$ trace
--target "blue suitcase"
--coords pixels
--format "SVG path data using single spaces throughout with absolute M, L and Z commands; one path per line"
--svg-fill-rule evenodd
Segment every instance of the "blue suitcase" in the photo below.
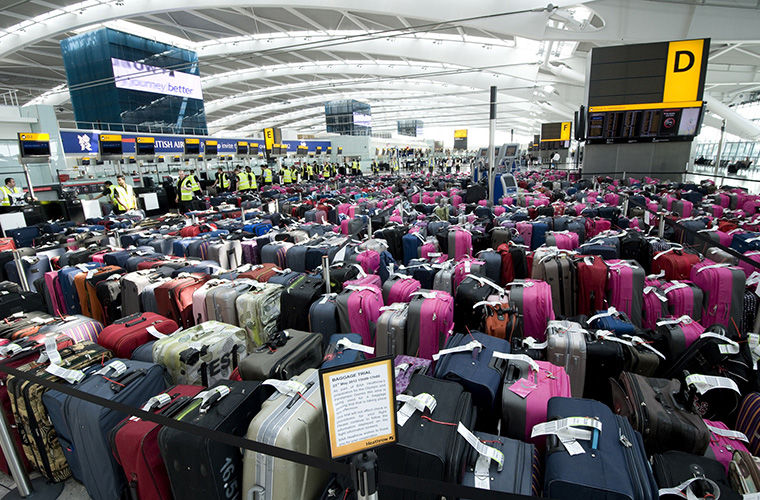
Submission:
M 404 265 L 408 265 L 409 261 L 415 259 L 419 257 L 419 248 L 422 244 L 422 239 L 416 234 L 407 234 L 402 237 L 403 261 Z
M 20 258 L 22 271 L 30 288 L 34 291 L 34 281 L 44 278 L 44 274 L 51 270 L 49 257 L 45 255 L 22 256 Z M 5 264 L 4 268 L 7 279 L 20 285 L 21 281 L 15 260 L 11 260 Z
M 143 262 L 147 260 L 151 260 L 162 259 L 165 257 L 163 254 L 155 253 L 151 253 L 145 254 L 141 253 L 140 255 L 133 255 L 127 259 L 124 266 L 120 266 L 127 270 L 129 272 L 134 272 L 138 270 L 138 265 Z
M 286 255 L 286 264 L 292 271 L 301 273 L 306 272 L 306 259 L 307 247 L 304 245 L 294 245 L 287 250 Z
M 81 469 L 81 479 L 93 500 L 111 500 L 119 497 L 127 485 L 123 471 L 114 458 L 109 439 L 109 433 L 125 416 L 121 413 L 68 395 L 63 404 L 64 419 L 70 424 L 71 438 Z M 103 368 L 99 366 L 89 371 L 89 376 L 77 386 L 77 390 L 138 408 L 153 396 L 165 390 L 166 386 L 164 368 L 157 364 L 122 359 L 109 361 Z M 103 375 L 94 373 L 99 370 L 114 366 L 114 363 L 121 363 L 125 368 L 124 372 L 116 375 L 112 369 Z M 49 397 L 54 397 L 55 391 L 48 391 L 43 397 L 43 403 Z
M 327 347 L 330 336 L 340 332 L 338 313 L 336 303 L 336 294 L 324 295 L 319 299 L 311 304 L 309 311 L 309 331 L 315 333 L 320 333 L 323 337 L 323 347 Z
M 194 241 L 199 238 L 193 237 L 188 238 L 184 238 L 179 240 L 174 241 L 172 251 L 172 255 L 180 257 L 187 257 L 186 252 L 189 245 Z
M 760 250 L 760 233 L 746 233 L 742 234 L 734 234 L 730 247 L 741 253 L 744 253 L 751 250 Z
M 538 222 L 534 222 L 532 225 L 531 250 L 535 250 L 540 246 L 545 244 L 546 240 L 546 233 L 548 230 L 548 224 Z
M 416 259 L 409 262 L 409 265 L 404 269 L 399 269 L 397 272 L 411 276 L 420 282 L 421 288 L 429 290 L 433 289 L 435 276 L 438 270 L 432 267 L 431 266 L 430 262 L 420 259 Z
M 501 282 L 501 266 L 502 262 L 501 255 L 497 252 L 493 250 L 484 250 L 477 254 L 477 258 L 485 263 L 485 274 L 486 278 L 498 284 Z
M 215 274 L 220 268 L 218 263 L 214 261 L 193 261 L 190 265 L 174 270 L 171 274 L 171 278 L 176 278 L 179 274 L 186 273 Z
M 340 333 L 330 336 L 329 343 L 324 356 L 321 368 L 330 368 L 344 365 L 364 360 L 366 355 L 361 351 L 350 349 L 346 349 L 338 346 L 338 341 L 345 338 L 354 343 L 358 344 L 362 344 L 362 335 L 349 333 L 347 334 Z
M 150 246 L 156 252 L 165 255 L 172 255 L 173 242 L 176 241 L 176 238 L 161 238 L 159 239 L 152 239 L 147 242 L 147 246 Z
M 134 252 L 130 250 L 122 250 L 108 253 L 103 256 L 105 264 L 111 266 L 117 266 L 123 268 L 125 268 L 127 260 L 134 255 Z
M 283 286 L 288 287 L 305 275 L 303 273 L 295 272 L 279 272 L 268 280 L 268 283 L 283 285 Z
M 596 419 L 601 423 L 601 431 L 593 432 L 597 439 L 575 441 L 583 448 L 584 453 L 570 455 L 556 437 L 551 435 L 547 437 L 547 453 L 545 463 L 544 496 L 559 500 L 575 500 L 581 498 L 585 500 L 655 500 L 659 498 L 657 486 L 643 446 L 643 441 L 639 433 L 633 430 L 626 418 L 615 414 L 604 404 L 594 400 L 556 397 L 549 400 L 547 412 L 548 421 L 573 417 L 588 417 Z
M 618 335 L 636 335 L 636 327 L 631 322 L 625 313 L 618 311 L 618 317 L 612 316 L 607 316 L 597 319 L 592 322 L 589 322 L 589 326 L 595 329 L 606 330 L 610 331 Z M 600 313 L 605 311 L 598 311 L 597 314 Z
M 588 242 L 581 245 L 579 249 L 580 254 L 585 255 L 597 255 L 606 260 L 619 259 L 619 249 L 612 245 L 601 243 L 594 243 Z
M 23 227 L 9 230 L 5 232 L 7 237 L 12 237 L 16 244 L 17 248 L 32 247 L 34 242 L 34 239 L 40 236 L 40 232 L 38 228 L 34 226 L 30 227 Z
M 62 268 L 59 272 L 59 280 L 66 310 L 69 315 L 81 314 L 81 307 L 74 282 L 74 277 L 85 269 L 89 270 L 98 268 L 104 265 L 101 263 L 88 263 L 75 266 L 69 266 Z
M 434 375 L 437 378 L 456 381 L 472 394 L 473 403 L 487 412 L 493 409 L 498 396 L 501 392 L 501 385 L 507 362 L 493 357 L 493 352 L 510 353 L 510 345 L 509 341 L 474 331 L 469 334 L 454 334 L 445 345 L 444 349 L 464 346 L 474 340 L 478 341 L 484 346 L 483 350 L 477 349 L 473 351 L 469 351 L 447 354 L 440 357 L 436 364 Z

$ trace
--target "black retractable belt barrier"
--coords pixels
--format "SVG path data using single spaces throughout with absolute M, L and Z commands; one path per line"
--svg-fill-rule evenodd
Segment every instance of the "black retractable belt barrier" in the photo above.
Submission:
M 0 371 L 19 378 L 91 403 L 122 413 L 126 416 L 132 416 L 183 432 L 185 432 L 225 444 L 342 475 L 351 477 L 352 468 L 350 464 L 312 456 L 225 433 L 208 429 L 107 399 L 84 392 L 64 384 L 48 380 L 18 369 L 7 366 L 5 362 L 0 362 Z M 378 484 L 424 493 L 453 497 L 463 497 L 478 500 L 529 500 L 535 497 L 493 491 L 464 486 L 458 484 L 386 472 L 378 471 Z

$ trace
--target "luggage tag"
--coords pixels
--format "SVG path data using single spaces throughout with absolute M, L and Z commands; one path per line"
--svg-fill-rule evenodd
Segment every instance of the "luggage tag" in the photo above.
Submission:
M 760 272 L 756 271 L 753 271 L 747 279 L 746 282 L 746 286 L 756 285 L 754 284 L 760 283 Z
M 374 355 L 375 351 L 375 348 L 370 346 L 366 346 L 352 342 L 347 338 L 345 337 L 338 340 L 337 345 L 339 349 L 346 349 L 359 351 L 367 354 Z
M 36 363 L 42 363 L 48 360 L 53 364 L 60 365 L 62 359 L 57 349 L 57 340 L 55 336 L 46 336 L 44 340 L 44 351 L 41 352 L 39 357 Z
M 556 435 L 560 441 L 571 456 L 585 453 L 584 449 L 576 440 L 581 440 L 592 441 L 592 449 L 595 449 L 599 434 L 602 430 L 602 422 L 596 419 L 587 417 L 568 417 L 568 418 L 541 423 L 534 426 L 531 433 L 531 438 L 548 435 Z M 594 430 L 584 429 L 589 427 Z
M 739 354 L 740 348 L 738 343 L 722 335 L 712 332 L 705 332 L 700 335 L 700 338 L 716 338 L 726 343 L 719 345 L 719 350 L 721 354 L 731 354 L 729 355 Z
M 294 396 L 299 394 L 303 394 L 309 389 L 306 385 L 294 380 L 288 380 L 268 379 L 261 383 L 264 385 L 268 385 L 274 387 L 276 391 L 287 396 Z
M 654 293 L 654 296 L 658 298 L 661 302 L 667 302 L 668 298 L 666 297 L 661 293 L 659 288 L 653 286 L 649 286 L 645 288 L 644 289 L 644 294 L 653 293 Z
M 666 356 L 659 351 L 654 348 L 647 342 L 643 339 L 637 336 L 623 335 L 624 338 L 629 339 L 633 346 L 641 346 L 646 348 L 654 353 L 659 357 L 664 360 L 666 360 Z
M 482 351 L 484 347 L 483 344 L 476 340 L 471 340 L 468 344 L 450 348 L 441 350 L 437 353 L 432 355 L 432 359 L 436 361 L 442 356 L 449 354 L 463 352 L 474 351 L 475 349 L 479 349 Z
M 684 315 L 678 318 L 661 320 L 655 323 L 658 326 L 670 325 L 677 324 L 689 324 L 693 322 L 692 318 L 688 315 Z M 722 339 L 725 337 L 721 337 Z
M 542 350 L 548 347 L 548 340 L 544 342 L 540 343 L 533 337 L 526 337 L 522 339 L 523 345 L 528 347 L 529 349 Z
M 667 294 L 668 293 L 675 290 L 690 287 L 686 283 L 675 281 L 674 284 L 664 289 L 663 293 Z
M 752 357 L 753 363 L 753 370 L 757 370 L 757 362 L 760 358 L 760 335 L 752 333 L 748 334 L 748 338 L 749 346 Z
M 716 263 L 718 264 L 713 264 L 702 267 L 697 270 L 697 273 L 700 273 L 704 271 L 704 270 L 721 268 L 732 267 L 731 264 L 725 263 Z
M 495 448 L 484 444 L 468 429 L 460 422 L 458 422 L 457 431 L 465 440 L 469 444 L 478 452 L 479 456 L 476 462 L 474 470 L 475 478 L 475 488 L 490 489 L 490 464 L 491 460 L 495 461 L 498 465 L 497 470 L 499 472 L 503 471 L 504 458 L 504 454 Z
M 84 264 L 77 264 L 75 267 L 79 269 L 84 272 L 89 272 L 90 270 L 90 268 Z
M 681 245 L 676 244 L 672 244 L 671 248 L 668 249 L 664 251 L 662 251 L 658 253 L 653 256 L 653 260 L 657 260 L 660 257 L 677 249 L 679 250 L 683 250 L 683 246 Z
M 230 388 L 226 386 L 218 386 L 214 388 L 200 393 L 195 397 L 201 399 L 201 405 L 200 403 L 199 413 L 205 414 L 212 405 L 223 398 L 231 392 Z
M 397 401 L 401 401 L 405 404 L 397 411 L 397 423 L 399 426 L 403 426 L 413 414 L 416 410 L 424 413 L 426 407 L 432 414 L 437 406 L 437 402 L 434 396 L 428 393 L 422 393 L 414 397 L 406 394 L 401 394 L 396 396 Z
M 720 428 L 706 424 L 707 427 L 713 434 L 730 439 L 741 441 L 749 444 L 749 441 L 746 435 L 740 432 L 732 430 Z
M 537 384 L 523 377 L 514 382 L 508 389 L 515 394 L 519 396 L 524 399 L 534 390 L 538 388 Z
M 704 394 L 709 391 L 715 389 L 729 389 L 734 391 L 741 395 L 741 393 L 736 383 L 732 379 L 725 377 L 713 376 L 709 376 L 698 374 L 687 375 L 685 379 L 686 385 L 693 385 L 700 394 Z
M 606 312 L 599 313 L 591 317 L 586 321 L 590 325 L 594 321 L 601 318 L 608 317 L 617 316 L 618 312 L 616 308 L 614 307 L 609 307 Z
M 67 369 L 55 364 L 49 364 L 45 369 L 45 371 L 58 377 L 72 384 L 80 383 L 85 377 L 84 371 Z
M 659 489 L 658 494 L 661 497 L 665 495 L 675 495 L 690 500 L 699 500 L 699 497 L 692 490 L 691 484 L 700 480 L 707 483 L 711 486 L 713 493 L 709 495 L 716 500 L 720 497 L 720 488 L 714 481 L 703 476 L 700 477 L 694 477 L 672 488 L 665 488 Z M 745 500 L 758 494 L 752 494 L 750 495 L 742 495 Z M 700 498 L 706 498 L 706 496 Z
M 141 409 L 148 412 L 158 409 L 162 408 L 171 402 L 171 397 L 168 393 L 163 393 L 158 395 L 151 397 Z M 131 421 L 141 421 L 140 417 L 132 416 L 128 419 Z
M 7 357 L 11 357 L 16 355 L 27 350 L 31 349 L 31 347 L 22 347 L 15 343 L 10 343 L 6 345 L 1 347 L 0 348 L 0 356 Z
M 97 371 L 92 374 L 95 375 L 101 375 L 105 376 L 112 370 L 114 370 L 114 376 L 117 377 L 127 371 L 127 367 L 121 360 L 115 360 L 110 362 L 103 367 Z

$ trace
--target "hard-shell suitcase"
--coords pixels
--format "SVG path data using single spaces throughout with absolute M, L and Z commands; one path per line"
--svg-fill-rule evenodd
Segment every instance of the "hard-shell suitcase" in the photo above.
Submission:
M 562 500 L 580 498 L 598 500 L 657 500 L 658 490 L 644 448 L 641 437 L 624 418 L 614 415 L 606 405 L 594 400 L 569 398 L 553 398 L 549 401 L 547 415 L 550 421 L 555 420 L 562 423 L 564 419 L 575 417 L 586 418 L 599 425 L 600 430 L 581 426 L 574 429 L 586 431 L 591 439 L 577 438 L 574 443 L 579 451 L 571 454 L 557 436 L 549 434 L 546 438 L 547 455 L 544 483 L 544 495 Z
M 160 364 L 166 368 L 172 383 L 176 384 L 209 386 L 218 381 L 227 379 L 237 365 L 246 355 L 246 335 L 242 328 L 214 321 L 208 321 L 198 325 L 157 340 L 153 345 L 152 353 L 154 362 Z
M 167 468 L 161 456 L 158 441 L 158 435 L 162 425 L 136 417 L 130 417 L 123 420 L 113 428 L 109 434 L 109 439 L 116 459 L 123 469 L 130 493 L 135 497 L 144 500 L 171 500 L 172 498 Z M 186 408 L 197 394 L 204 390 L 202 386 L 179 385 L 169 388 L 161 394 L 153 396 L 145 402 L 141 409 L 172 418 Z
M 577 277 L 575 264 L 569 256 L 561 255 L 549 255 L 536 262 L 534 259 L 532 278 L 547 282 L 552 290 L 552 300 L 555 316 L 571 317 L 575 315 L 578 290 Z
M 577 283 L 577 307 L 576 311 L 578 314 L 591 315 L 596 311 L 604 308 L 605 294 L 607 283 L 607 267 L 602 258 L 598 256 L 589 256 L 580 258 L 576 261 Z
M 51 270 L 49 257 L 45 255 L 34 255 L 32 256 L 24 256 L 20 257 L 21 268 L 27 283 L 31 288 L 34 281 L 38 279 L 43 278 L 45 273 Z M 18 269 L 15 261 L 11 261 L 5 264 L 5 272 L 8 280 L 17 283 L 21 284 Z
M 164 335 L 168 335 L 178 330 L 177 322 L 153 313 L 142 313 L 138 312 L 115 321 L 101 332 L 97 340 L 98 344 L 112 351 L 116 357 L 130 359 L 135 348 Z
M 59 272 L 59 282 L 61 287 L 67 314 L 81 314 L 82 311 L 77 289 L 75 283 L 75 277 L 79 274 L 85 273 L 92 269 L 104 266 L 99 263 L 88 263 L 62 268 Z
M 398 412 L 401 416 L 398 420 L 397 441 L 395 445 L 378 448 L 378 465 L 380 469 L 395 473 L 406 474 L 412 473 L 421 478 L 443 481 L 456 481 L 462 472 L 464 456 L 468 445 L 457 431 L 457 427 L 431 421 L 450 423 L 461 423 L 470 430 L 475 417 L 470 394 L 459 385 L 453 382 L 437 379 L 415 373 L 405 393 L 413 397 L 425 393 L 430 394 L 436 401 L 435 411 L 431 412 L 426 407 L 423 412 L 409 410 L 408 403 L 402 403 L 402 409 Z M 378 490 L 381 497 L 405 500 L 431 500 L 438 496 L 401 490 L 384 486 Z
M 250 422 L 246 437 L 255 441 L 323 458 L 328 458 L 328 447 L 317 370 L 309 369 L 290 380 L 304 387 L 298 395 L 293 393 L 283 394 L 278 392 L 262 403 L 261 410 Z M 326 471 L 246 450 L 243 457 L 242 498 L 254 498 L 258 500 L 309 500 L 317 498 L 327 483 L 328 475 Z
M 247 494 L 242 485 L 243 460 L 240 448 L 195 435 L 165 427 L 159 431 L 158 440 L 160 451 L 167 468 L 174 498 L 201 498 L 213 500 L 245 499 Z M 207 391 L 199 393 L 175 419 L 212 430 L 242 437 L 254 417 L 260 412 L 262 405 L 272 393 L 272 388 L 255 381 L 227 381 L 218 383 Z
M 276 331 L 280 312 L 280 304 L 283 287 L 279 285 L 260 283 L 237 297 L 236 304 L 238 323 L 246 332 L 247 343 L 249 352 L 263 343 L 269 335 Z
M 323 359 L 322 342 L 322 335 L 316 333 L 294 330 L 277 331 L 268 337 L 264 344 L 250 353 L 250 355 L 240 362 L 239 372 L 243 380 L 260 380 L 275 379 L 286 380 L 300 374 L 306 369 L 319 367 Z
M 509 437 L 533 443 L 540 449 L 544 449 L 544 438 L 531 437 L 531 433 L 534 426 L 547 420 L 547 404 L 552 397 L 571 397 L 571 386 L 569 377 L 563 368 L 544 361 L 536 361 L 531 359 L 526 355 L 514 355 L 507 363 L 502 392 L 502 431 Z
M 337 308 L 335 300 L 336 294 L 326 294 L 310 305 L 309 311 L 309 331 L 321 334 L 323 338 L 323 346 L 326 347 L 328 340 L 331 334 L 339 333 L 340 328 Z
M 141 303 L 140 294 L 149 284 L 157 282 L 163 279 L 162 275 L 155 272 L 153 269 L 149 269 L 126 274 L 122 276 L 120 281 L 121 289 L 121 309 L 122 315 L 127 316 L 141 312 Z
M 408 313 L 409 305 L 405 302 L 392 304 L 381 309 L 381 314 L 377 321 L 375 341 L 376 356 L 383 356 L 387 355 L 396 356 L 404 353 L 406 348 L 406 334 Z
M 736 450 L 730 463 L 728 473 L 730 484 L 733 490 L 743 495 L 746 495 L 760 492 L 760 465 L 757 458 L 752 456 L 749 452 L 741 450 Z
M 213 243 L 209 246 L 208 257 L 211 260 L 218 262 L 221 268 L 229 270 L 238 267 L 243 264 L 242 253 L 242 246 L 239 240 L 222 240 L 216 243 Z
M 207 310 L 206 301 L 208 292 L 215 288 L 215 287 L 229 283 L 229 281 L 225 279 L 210 279 L 202 285 L 194 290 L 192 296 L 192 315 L 195 326 L 209 319 Z
M 566 372 L 570 378 L 571 386 L 571 393 L 573 397 L 583 397 L 586 378 L 587 354 L 587 346 L 585 333 L 580 324 L 564 321 L 550 321 L 546 331 L 547 337 L 547 343 L 546 360 L 555 365 L 564 367 Z
M 680 451 L 672 450 L 652 456 L 652 467 L 654 476 L 661 493 L 660 498 L 709 498 L 719 498 L 723 500 L 739 500 L 743 497 L 731 488 L 725 470 L 720 462 L 703 456 L 694 455 Z M 710 481 L 699 481 L 705 479 Z
M 500 395 L 500 390 L 506 362 L 497 357 L 497 353 L 510 354 L 510 345 L 508 341 L 489 336 L 482 333 L 473 331 L 468 334 L 453 334 L 441 352 L 451 349 L 468 347 L 471 341 L 479 342 L 482 347 L 475 347 L 471 350 L 436 355 L 435 377 L 443 379 L 456 381 L 472 394 L 472 399 L 474 404 L 488 413 L 492 411 Z
M 502 453 L 504 460 L 503 466 L 486 456 L 482 455 L 472 447 L 465 454 L 465 469 L 461 484 L 467 486 L 488 490 L 528 496 L 538 496 L 539 488 L 539 460 L 537 451 L 533 445 L 501 436 L 494 435 L 482 432 L 473 432 L 477 439 Z
M 224 323 L 235 325 L 239 325 L 236 303 L 237 298 L 243 294 L 251 290 L 257 282 L 251 280 L 239 279 L 227 284 L 222 284 L 209 290 L 206 295 L 206 310 L 208 320 L 215 320 Z
M 84 484 L 90 497 L 96 500 L 110 500 L 119 497 L 128 483 L 112 454 L 108 433 L 123 417 L 123 413 L 68 395 L 63 404 L 63 415 L 69 427 L 73 449 L 81 466 L 81 480 Z M 136 406 L 165 389 L 164 369 L 158 365 L 129 360 L 112 360 L 76 386 L 80 391 L 130 406 Z M 50 391 L 42 399 L 54 397 L 54 391 Z

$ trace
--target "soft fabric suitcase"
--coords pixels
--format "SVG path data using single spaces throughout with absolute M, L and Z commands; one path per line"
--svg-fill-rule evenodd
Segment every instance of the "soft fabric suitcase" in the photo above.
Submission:
M 418 291 L 421 287 L 420 282 L 410 276 L 396 274 L 382 284 L 383 302 L 388 305 L 399 302 L 409 302 L 413 293 Z
M 502 392 L 502 432 L 509 437 L 516 439 L 533 443 L 540 449 L 544 449 L 545 440 L 540 437 L 531 437 L 532 430 L 535 425 L 547 421 L 547 406 L 550 399 L 554 397 L 571 397 L 571 386 L 569 377 L 563 368 L 544 361 L 535 361 L 524 355 L 513 355 L 506 366 Z
M 238 324 L 245 329 L 246 333 L 248 351 L 250 352 L 256 347 L 260 346 L 270 335 L 276 331 L 280 312 L 280 303 L 283 286 L 272 284 L 258 283 L 249 290 L 238 296 L 236 300 L 236 308 L 238 319 Z
M 522 319 L 522 336 L 534 338 L 540 342 L 545 341 L 545 332 L 548 322 L 555 319 L 554 309 L 552 303 L 552 289 L 545 281 L 529 280 L 517 280 L 510 283 L 509 302 L 512 307 L 516 308 Z
M 454 299 L 450 294 L 440 291 L 415 292 L 413 299 L 409 304 L 407 319 L 406 342 L 405 354 L 430 360 L 434 354 L 438 353 L 448 340 L 453 331 L 454 325 Z
M 469 453 L 465 452 L 465 472 L 461 484 L 466 486 L 512 494 L 531 496 L 538 496 L 539 490 L 539 460 L 537 451 L 533 445 L 501 436 L 494 435 L 482 432 L 473 432 L 477 439 L 502 453 L 504 458 L 503 467 L 488 457 L 481 454 L 470 446 Z
M 683 280 L 689 278 L 692 266 L 700 261 L 700 256 L 694 253 L 689 253 L 677 248 L 670 248 L 672 249 L 653 255 L 651 272 L 656 275 L 661 271 L 665 272 L 665 279 L 670 280 Z
M 319 367 L 323 359 L 322 342 L 322 335 L 305 331 L 291 330 L 283 330 L 270 335 L 262 346 L 252 351 L 249 356 L 240 362 L 239 372 L 243 380 L 261 380 L 274 379 L 287 380 L 301 373 L 306 369 Z
M 552 292 L 552 300 L 555 316 L 571 317 L 575 315 L 578 290 L 577 277 L 575 264 L 569 256 L 549 254 L 537 261 L 538 255 L 534 259 L 532 278 L 546 282 L 550 285 Z
M 499 293 L 501 289 L 493 283 L 485 279 L 473 275 L 469 275 L 461 282 L 460 286 L 456 288 L 454 307 L 454 327 L 457 332 L 465 332 L 468 328 L 471 330 L 482 330 L 483 316 L 482 309 L 473 307 L 479 303 L 485 301 L 492 295 Z
M 708 260 L 692 266 L 690 279 L 696 285 L 702 289 L 705 295 L 702 316 L 702 323 L 708 325 L 719 324 L 726 328 L 732 338 L 742 338 L 742 326 L 744 295 L 746 284 L 746 276 L 741 269 L 727 264 L 712 264 Z
M 680 451 L 673 450 L 652 456 L 652 467 L 654 476 L 661 493 L 660 498 L 670 499 L 679 498 L 711 498 L 725 500 L 739 500 L 743 497 L 731 489 L 726 472 L 721 463 L 715 460 L 702 456 L 694 455 Z M 704 478 L 710 481 L 699 481 Z M 687 486 L 682 486 L 692 480 Z
M 363 344 L 374 347 L 376 323 L 380 315 L 380 309 L 383 305 L 382 292 L 379 287 L 366 285 L 347 285 L 341 293 L 337 296 L 336 301 L 341 332 L 346 333 L 356 333 L 362 336 Z
M 209 321 L 157 340 L 153 345 L 152 353 L 154 362 L 165 366 L 173 384 L 209 386 L 217 381 L 226 379 L 238 364 L 246 355 L 246 336 L 243 328 L 213 321 Z
M 31 288 L 35 280 L 43 278 L 45 274 L 51 270 L 49 257 L 45 255 L 35 255 L 33 256 L 24 256 L 20 257 L 21 268 L 26 281 Z M 5 264 L 5 272 L 8 280 L 17 283 L 21 284 L 18 269 L 15 261 L 11 261 Z
M 734 452 L 742 451 L 748 454 L 748 451 L 744 443 L 749 439 L 744 435 L 735 431 L 730 430 L 727 425 L 719 421 L 704 420 L 710 434 L 710 443 L 705 454 L 706 457 L 714 459 L 724 465 L 727 474 L 730 473 L 730 465 L 734 457 Z
M 456 482 L 460 476 L 464 463 L 464 456 L 468 446 L 455 425 L 447 425 L 443 423 L 461 423 L 471 430 L 475 416 L 470 395 L 459 384 L 422 375 L 415 374 L 405 392 L 412 397 L 425 393 L 429 394 L 436 399 L 436 408 L 432 413 L 425 407 L 424 412 L 414 411 L 405 422 L 398 420 L 397 441 L 393 446 L 382 447 L 377 450 L 379 470 L 408 475 L 412 470 L 417 477 L 441 481 Z M 380 497 L 401 500 L 432 500 L 439 497 L 435 495 L 401 490 L 385 486 L 381 486 L 378 491 Z
M 547 457 L 544 484 L 544 495 L 560 500 L 580 498 L 598 500 L 654 500 L 658 498 L 658 490 L 644 448 L 641 437 L 624 418 L 614 415 L 607 406 L 595 400 L 567 398 L 553 398 L 549 401 L 547 414 L 550 421 L 576 417 L 593 419 L 599 423 L 601 430 L 591 430 L 586 427 L 575 427 L 590 433 L 592 439 L 575 439 L 579 453 L 570 453 L 555 435 L 546 436 Z
M 63 403 L 64 418 L 70 423 L 69 428 L 71 434 L 73 449 L 81 466 L 81 480 L 84 484 L 90 497 L 96 500 L 110 500 L 118 497 L 124 492 L 127 482 L 111 451 L 108 433 L 123 417 L 122 413 L 70 396 Z M 77 386 L 80 391 L 130 406 L 137 406 L 150 397 L 164 390 L 165 386 L 164 369 L 158 365 L 129 360 L 112 360 Z M 52 397 L 55 391 L 51 391 L 42 398 Z
M 760 493 L 760 463 L 758 463 L 758 458 L 752 456 L 749 452 L 738 450 L 733 452 L 733 458 L 729 466 L 728 476 L 730 484 L 733 490 L 743 495 L 754 494 Z
M 413 376 L 418 373 L 424 375 L 428 374 L 432 364 L 431 360 L 428 360 L 405 355 L 397 355 L 394 359 L 394 365 L 395 385 L 396 395 L 405 392 Z
M 550 321 L 546 331 L 547 341 L 546 360 L 555 365 L 564 367 L 571 381 L 571 392 L 574 397 L 583 397 L 586 378 L 587 352 L 587 346 L 585 333 L 580 324 L 564 321 Z
M 101 332 L 97 340 L 98 344 L 112 351 L 116 357 L 130 359 L 135 348 L 163 335 L 168 335 L 178 330 L 177 322 L 153 313 L 143 313 L 139 312 L 115 321 Z
M 406 348 L 406 331 L 409 305 L 405 302 L 394 303 L 381 309 L 381 314 L 377 321 L 375 341 L 376 356 L 383 356 L 387 355 L 396 356 L 404 353 Z
M 752 392 L 744 396 L 737 414 L 735 429 L 748 437 L 749 441 L 747 447 L 753 456 L 760 456 L 760 393 L 756 392 Z
M 590 256 L 579 258 L 576 262 L 577 284 L 577 306 L 576 313 L 584 315 L 592 315 L 596 311 L 604 308 L 605 295 L 606 291 L 608 270 L 604 260 L 598 256 Z
M 165 427 L 159 431 L 158 440 L 160 451 L 167 468 L 174 498 L 201 498 L 211 500 L 226 500 L 248 498 L 242 479 L 244 465 L 240 448 L 188 433 Z M 272 388 L 256 382 L 246 381 L 224 381 L 201 393 L 175 418 L 183 422 L 239 437 L 245 436 L 247 428 L 254 417 L 260 412 L 262 405 L 272 393 Z
M 436 378 L 456 381 L 472 394 L 473 403 L 487 413 L 491 413 L 500 395 L 500 389 L 506 363 L 498 358 L 495 353 L 510 354 L 510 345 L 508 341 L 489 336 L 479 332 L 474 331 L 467 334 L 453 334 L 442 351 L 468 346 L 471 341 L 479 342 L 482 348 L 476 347 L 472 350 L 444 354 L 433 356 L 437 360 L 434 374 Z
M 454 228 L 448 232 L 448 255 L 452 256 L 456 261 L 467 255 L 472 255 L 473 250 L 472 239 L 472 234 L 468 231 L 462 228 Z
M 635 326 L 642 327 L 643 296 L 645 273 L 642 267 L 635 261 L 610 260 L 606 262 L 609 269 L 609 276 L 607 286 L 609 303 L 619 311 L 626 313 Z
M 364 351 L 355 349 L 351 347 L 347 347 L 340 343 L 341 340 L 346 340 L 354 344 L 362 345 L 362 340 L 360 335 L 354 334 L 346 334 L 340 333 L 331 336 L 320 368 L 331 368 L 361 361 L 366 360 Z
M 291 380 L 295 383 L 303 385 L 305 389 L 300 393 L 276 393 L 261 404 L 261 410 L 250 422 L 246 437 L 255 441 L 323 458 L 328 458 L 328 448 L 323 408 L 320 393 L 318 372 L 310 368 Z M 318 497 L 328 481 L 328 473 L 323 470 L 246 450 L 243 457 L 242 492 L 241 498 L 254 498 L 258 500 L 311 500 Z
M 286 266 L 295 272 L 306 272 L 306 255 L 308 247 L 303 244 L 298 244 L 288 248 L 286 255 Z
M 282 291 L 280 309 L 281 311 L 279 325 L 279 329 L 292 329 L 304 331 L 308 331 L 308 313 L 310 306 L 325 292 L 325 284 L 321 277 L 313 276 L 303 276 Z

